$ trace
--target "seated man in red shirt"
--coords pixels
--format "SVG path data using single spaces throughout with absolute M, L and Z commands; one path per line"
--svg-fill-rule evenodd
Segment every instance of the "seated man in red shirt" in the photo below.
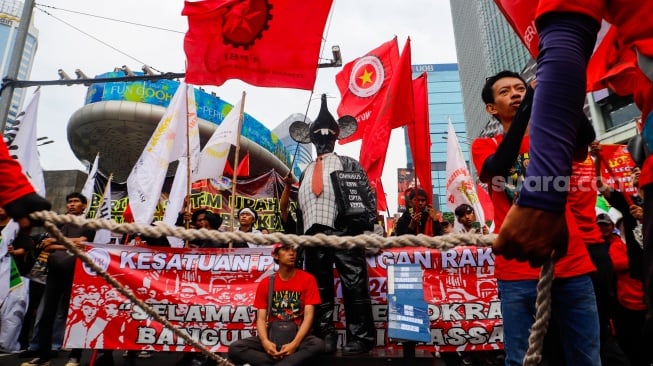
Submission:
M 254 305 L 257 309 L 256 327 L 258 336 L 243 339 L 230 344 L 228 353 L 229 358 L 239 364 L 266 365 L 299 365 L 306 364 L 312 358 L 323 353 L 325 345 L 323 340 L 311 334 L 312 324 L 316 305 L 321 303 L 319 292 L 315 278 L 310 274 L 295 267 L 297 251 L 290 246 L 282 244 L 275 244 L 272 248 L 272 254 L 275 262 L 279 264 L 279 269 L 274 275 L 273 294 L 269 294 L 270 277 L 265 278 L 258 284 Z M 287 344 L 277 345 L 268 338 L 268 323 L 293 320 L 299 328 L 293 340 Z M 272 296 L 271 309 L 268 308 L 268 296 Z M 268 310 L 270 311 L 268 322 Z

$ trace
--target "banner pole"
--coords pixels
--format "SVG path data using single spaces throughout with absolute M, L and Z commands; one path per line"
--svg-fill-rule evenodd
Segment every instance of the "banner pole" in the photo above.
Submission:
M 103 191 L 103 194 L 99 202 L 98 207 L 95 212 L 94 218 L 95 218 L 99 217 L 97 216 L 104 203 L 106 195 L 112 181 L 113 175 L 114 174 L 110 173 L 107 182 Z M 110 196 L 108 199 L 111 200 Z M 90 205 L 91 204 L 87 205 L 90 206 Z
M 237 182 L 238 170 L 240 147 L 240 138 L 244 116 L 244 107 L 246 92 L 243 90 L 240 106 L 238 126 L 238 131 L 239 135 L 237 139 L 234 162 L 234 169 L 232 179 L 232 188 L 231 211 L 231 231 L 233 232 L 235 229 L 234 223 L 235 221 L 235 210 L 236 198 Z M 229 242 L 229 248 L 233 248 L 233 242 Z
M 185 204 L 185 213 L 189 213 L 191 212 L 190 202 L 191 178 L 191 167 L 190 144 L 190 133 L 189 120 L 190 118 L 189 113 L 188 100 L 189 85 L 184 83 L 186 89 L 185 93 L 186 103 L 186 157 L 187 165 L 186 170 L 187 180 L 186 195 L 184 199 Z M 186 219 L 187 215 L 185 214 L 184 217 L 184 225 L 186 229 L 190 229 L 190 220 Z M 184 243 L 184 248 L 189 248 L 189 240 L 187 239 Z

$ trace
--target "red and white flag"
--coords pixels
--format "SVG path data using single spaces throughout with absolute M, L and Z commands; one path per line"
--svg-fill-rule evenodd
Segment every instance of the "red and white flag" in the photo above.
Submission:
M 452 211 L 461 204 L 470 204 L 474 209 L 477 220 L 481 223 L 481 227 L 486 225 L 484 211 L 476 191 L 476 186 L 468 168 L 462 153 L 454 127 L 449 119 L 448 127 L 447 144 L 446 181 L 447 207 Z
M 203 1 L 186 1 L 182 14 L 188 17 L 189 29 L 185 36 L 184 47 L 188 62 L 186 77 L 187 82 L 200 85 L 221 85 L 228 79 L 239 79 L 252 85 L 266 87 L 282 87 L 312 90 L 314 86 L 325 24 L 332 4 L 332 0 L 316 0 L 312 1 L 298 0 L 205 0 Z
M 336 76 L 336 82 L 342 98 L 337 110 L 338 116 L 350 115 L 356 118 L 358 122 L 357 132 L 347 138 L 339 140 L 340 145 L 363 138 L 368 125 L 374 123 L 379 114 L 399 60 L 399 49 L 396 37 L 359 58 L 346 64 Z
M 375 106 L 376 117 L 368 125 L 364 133 L 361 145 L 360 158 L 360 163 L 366 172 L 372 188 L 376 190 L 377 198 L 377 205 L 379 210 L 387 210 L 387 203 L 381 181 L 383 169 L 385 163 L 392 127 L 402 120 L 402 124 L 413 123 L 414 117 L 413 94 L 410 39 L 407 39 L 406 43 L 381 103 Z

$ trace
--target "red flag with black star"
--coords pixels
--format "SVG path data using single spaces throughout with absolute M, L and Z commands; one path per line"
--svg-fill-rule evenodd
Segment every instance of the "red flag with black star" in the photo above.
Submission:
M 187 58 L 186 82 L 197 85 L 222 85 L 227 79 L 239 79 L 252 85 L 264 87 L 281 87 L 312 90 L 315 82 L 319 55 L 325 25 L 333 0 L 205 0 L 203 1 L 186 1 L 182 14 L 188 17 L 189 29 L 185 36 L 184 47 Z
M 368 125 L 376 119 L 381 109 L 381 105 L 385 99 L 390 81 L 399 61 L 399 51 L 396 37 L 359 58 L 346 64 L 336 76 L 336 82 L 342 98 L 337 110 L 338 116 L 350 115 L 356 118 L 358 122 L 357 131 L 349 137 L 339 140 L 340 145 L 363 138 Z

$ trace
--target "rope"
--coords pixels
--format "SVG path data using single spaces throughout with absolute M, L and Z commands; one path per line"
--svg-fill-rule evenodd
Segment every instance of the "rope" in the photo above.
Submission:
M 539 280 L 537 286 L 536 309 L 535 320 L 531 327 L 528 341 L 529 345 L 523 361 L 523 366 L 536 366 L 540 364 L 542 360 L 542 353 L 544 337 L 546 333 L 551 315 L 551 290 L 554 274 L 552 261 L 548 260 L 542 267 Z
M 321 234 L 302 236 L 290 234 L 272 233 L 263 235 L 236 231 L 232 232 L 220 232 L 216 230 L 199 229 L 186 229 L 179 227 L 171 227 L 161 223 L 152 226 L 132 223 L 119 224 L 112 220 L 87 219 L 77 215 L 61 215 L 51 211 L 41 211 L 30 214 L 30 219 L 37 221 L 43 221 L 45 228 L 83 262 L 130 300 L 141 308 L 154 319 L 222 366 L 235 366 L 226 359 L 211 352 L 201 344 L 192 339 L 189 335 L 180 331 L 148 305 L 136 297 L 118 281 L 97 265 L 82 250 L 78 248 L 59 231 L 56 225 L 71 224 L 96 230 L 103 229 L 121 233 L 139 233 L 151 237 L 174 236 L 186 240 L 209 240 L 221 243 L 227 243 L 233 241 L 253 243 L 257 245 L 268 245 L 279 243 L 291 245 L 295 248 L 306 247 L 329 246 L 340 249 L 350 249 L 356 247 L 377 250 L 388 248 L 411 247 L 425 247 L 433 249 L 448 250 L 458 246 L 468 246 L 487 247 L 492 245 L 496 235 L 485 235 L 470 233 L 431 237 L 422 234 L 416 235 L 405 235 L 394 237 L 384 237 L 374 234 L 366 234 L 354 236 L 338 236 Z M 530 331 L 529 346 L 523 361 L 523 366 L 535 366 L 541 362 L 543 343 L 551 314 L 551 290 L 553 279 L 553 261 L 547 261 L 543 266 L 537 286 L 536 317 Z
M 111 220 L 95 220 L 73 215 L 60 215 L 50 211 L 41 211 L 30 214 L 31 219 L 42 221 L 49 221 L 59 225 L 68 223 L 96 230 L 105 229 L 115 232 L 126 233 L 138 233 L 152 237 L 173 236 L 186 240 L 209 240 L 220 243 L 237 242 L 247 242 L 259 245 L 271 245 L 275 243 L 282 243 L 291 245 L 295 248 L 302 247 L 309 247 L 328 246 L 340 249 L 350 249 L 356 247 L 361 247 L 369 249 L 377 249 L 407 247 L 427 247 L 433 249 L 447 250 L 459 246 L 471 246 L 490 247 L 496 235 L 466 234 L 451 234 L 446 236 L 406 235 L 394 237 L 385 237 L 374 234 L 366 234 L 354 236 L 340 236 L 320 234 L 304 236 L 278 233 L 259 234 L 236 231 L 232 232 L 221 232 L 216 230 L 198 229 L 185 229 L 181 227 L 171 227 L 159 222 L 154 226 L 131 223 L 119 224 Z

